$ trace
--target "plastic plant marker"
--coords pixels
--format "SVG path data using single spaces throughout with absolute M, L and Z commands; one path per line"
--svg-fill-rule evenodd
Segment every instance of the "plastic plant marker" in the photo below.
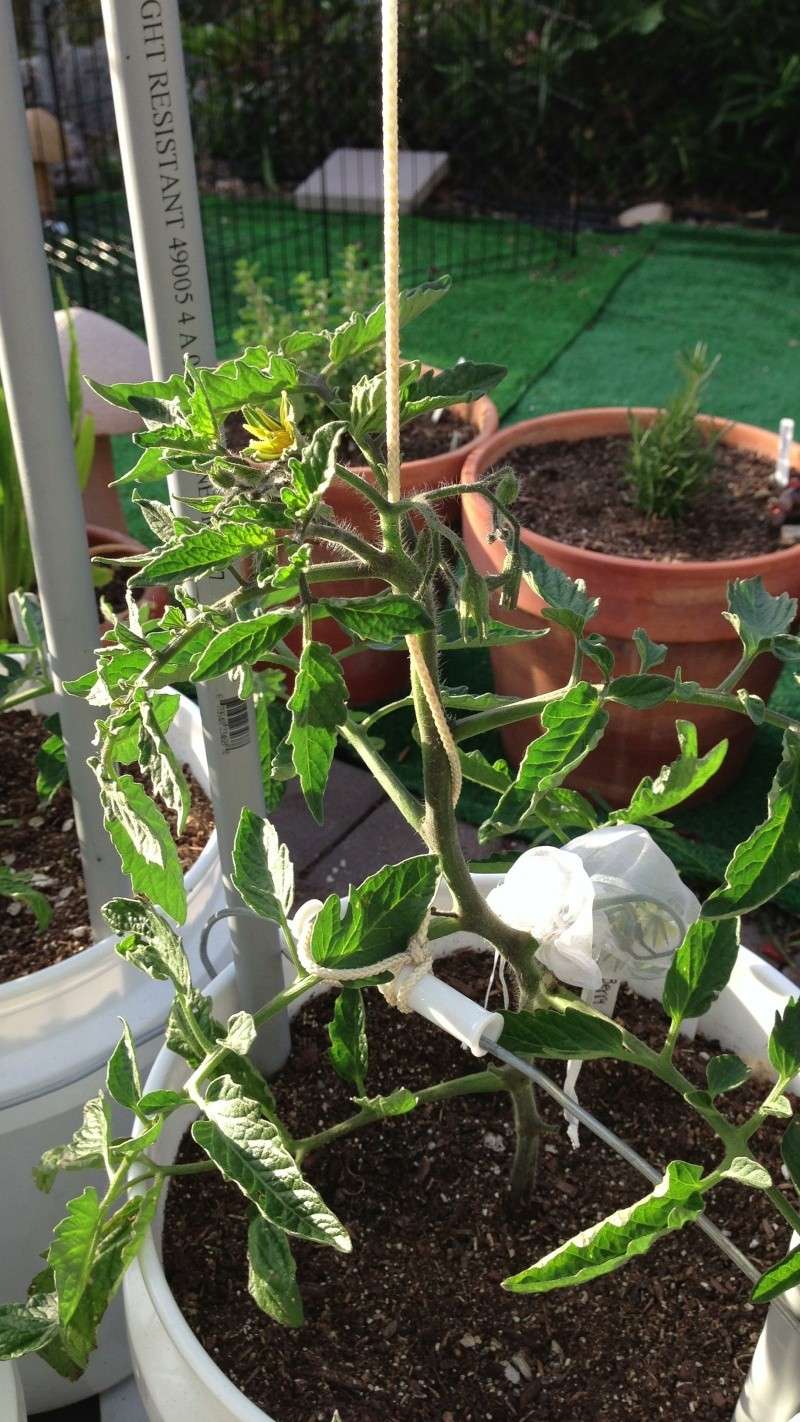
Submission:
M 104 0 L 102 5 L 124 179 L 154 378 L 162 380 L 183 369 L 184 361 L 213 365 L 216 361 L 212 318 L 191 135 L 177 0 L 132 6 L 124 0 Z M 251 705 L 238 698 L 227 676 L 199 687 L 221 864 L 229 906 L 242 906 L 230 877 L 233 842 L 242 806 L 265 814 L 260 762 Z M 233 950 L 243 1006 L 255 1010 L 285 986 L 279 935 L 275 927 L 237 915 L 230 920 Z M 254 1044 L 253 1055 L 262 1071 L 274 1071 L 287 1057 L 289 1046 L 288 1021 L 284 1016 L 273 1018 Z M 180 498 L 206 492 L 192 477 L 173 472 L 168 483 L 174 510 L 185 517 L 190 511 Z M 215 599 L 228 590 L 224 581 L 216 579 L 194 589 L 199 598 Z M 165 112 L 169 111 L 170 146 L 164 153 Z
M 0 218 L 0 373 L 8 404 L 50 660 L 64 737 L 92 929 L 99 938 L 107 933 L 99 908 L 107 899 L 125 891 L 126 883 L 114 850 L 104 830 L 97 786 L 86 761 L 93 754 L 94 714 L 86 702 L 59 694 L 62 682 L 79 676 L 92 666 L 99 633 L 79 483 L 73 456 L 73 447 L 27 134 L 11 2 L 0 3 L 0 163 L 14 200 L 5 203 Z

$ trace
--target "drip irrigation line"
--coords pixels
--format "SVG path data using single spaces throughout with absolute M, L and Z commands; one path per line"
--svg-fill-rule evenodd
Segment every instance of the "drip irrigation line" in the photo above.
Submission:
M 480 1046 L 503 1063 L 521 1072 L 618 1155 L 654 1185 L 662 1179 L 662 1173 L 645 1160 L 637 1151 L 613 1132 L 584 1107 L 567 1095 L 561 1088 L 539 1069 L 504 1048 L 487 1036 L 481 1036 Z M 728 1259 L 754 1284 L 761 1276 L 761 1272 L 748 1258 L 704 1213 L 693 1221 Z M 800 1333 L 800 1320 L 785 1301 L 779 1297 L 772 1303 Z

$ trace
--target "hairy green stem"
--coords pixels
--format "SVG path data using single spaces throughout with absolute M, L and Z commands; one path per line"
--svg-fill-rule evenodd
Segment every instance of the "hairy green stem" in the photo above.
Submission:
M 470 1094 L 484 1094 L 504 1089 L 504 1083 L 500 1075 L 491 1070 L 486 1070 L 436 1084 L 414 1093 L 419 1104 L 428 1104 Z M 365 1108 L 349 1118 L 295 1143 L 295 1157 L 299 1166 L 308 1154 L 363 1127 L 385 1119 L 379 1112 Z
M 339 733 L 357 752 L 378 783 L 414 830 L 422 836 L 423 830 L 424 811 L 421 804 L 400 780 L 370 741 L 358 722 L 349 716 L 339 728 Z
M 302 996 L 315 986 L 318 979 L 310 974 L 303 974 L 256 1012 L 253 1016 L 254 1026 L 259 1027 L 282 1011 L 298 998 Z
M 509 1180 L 509 1202 L 512 1208 L 519 1208 L 532 1192 L 536 1177 L 539 1159 L 542 1124 L 537 1107 L 534 1086 L 523 1074 L 509 1068 L 504 1071 L 504 1079 L 511 1096 L 515 1133 L 515 1152 Z

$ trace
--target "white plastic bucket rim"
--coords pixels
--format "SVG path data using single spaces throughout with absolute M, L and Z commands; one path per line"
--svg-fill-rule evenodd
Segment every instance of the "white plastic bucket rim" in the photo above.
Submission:
M 161 1032 L 170 995 L 166 984 L 153 983 L 115 954 L 116 935 L 110 934 L 71 957 L 0 986 L 0 1135 L 13 1124 L 7 1112 L 70 1086 L 95 1073 L 103 1065 L 119 1034 L 119 1016 L 124 1015 L 138 1044 L 146 1043 Z M 184 877 L 188 906 L 184 935 L 194 953 L 206 918 L 222 905 L 222 886 L 215 830 Z M 201 718 L 197 706 L 182 695 L 168 739 L 206 791 L 208 787 Z
M 135 1366 L 142 1366 L 135 1345 L 136 1334 L 147 1332 L 148 1360 L 165 1338 L 185 1365 L 194 1385 L 218 1405 L 197 1416 L 196 1422 L 278 1422 L 248 1400 L 221 1370 L 198 1341 L 181 1312 L 167 1282 L 152 1228 L 124 1284 L 126 1313 Z M 730 983 L 697 1026 L 704 1035 L 720 1042 L 722 1049 L 735 1050 L 755 1069 L 775 1077 L 766 1059 L 766 1041 L 773 1024 L 775 1008 L 796 994 L 796 988 L 785 976 L 742 946 Z M 162 1047 L 147 1082 L 146 1090 L 177 1088 L 188 1073 L 186 1064 Z M 212 996 L 222 1016 L 237 1009 L 234 969 L 230 967 L 215 981 Z M 469 934 L 455 934 L 437 944 L 437 957 L 467 946 L 486 946 Z M 474 879 L 484 896 L 499 881 L 501 876 L 475 874 Z M 657 995 L 652 981 L 636 985 L 645 997 Z M 162 1161 L 166 1153 L 163 1139 L 151 1153 Z M 168 1414 L 157 1410 L 157 1400 L 152 1422 L 167 1422 Z M 311 997 L 311 993 L 289 1009 L 291 1016 Z M 800 1077 L 789 1088 L 800 1094 Z
M 0 1363 L 0 1422 L 26 1422 L 27 1415 L 19 1376 L 15 1364 L 5 1363 Z

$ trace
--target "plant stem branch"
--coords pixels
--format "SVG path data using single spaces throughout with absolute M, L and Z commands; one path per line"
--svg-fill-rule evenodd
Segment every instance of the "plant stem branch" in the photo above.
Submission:
M 357 752 L 377 781 L 411 826 L 418 834 L 423 835 L 424 810 L 421 804 L 398 778 L 371 742 L 357 721 L 349 716 L 339 728 L 339 733 Z

